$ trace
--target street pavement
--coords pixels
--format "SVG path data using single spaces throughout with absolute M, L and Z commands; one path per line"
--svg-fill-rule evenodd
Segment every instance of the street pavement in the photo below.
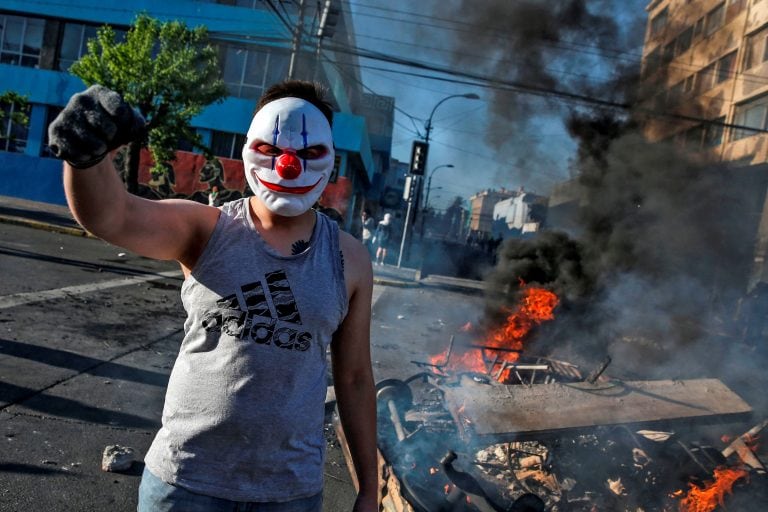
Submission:
M 165 388 L 182 336 L 183 309 L 178 298 L 182 278 L 175 264 L 144 259 L 86 235 L 64 207 L 0 197 L 0 264 L 4 271 L 0 291 L 0 438 L 0 512 L 40 510 L 73 511 L 134 511 L 143 457 L 159 425 Z M 422 361 L 446 347 L 450 336 L 461 324 L 478 316 L 481 309 L 480 283 L 437 276 L 421 279 L 416 270 L 377 265 L 372 316 L 372 355 L 376 380 L 408 377 L 419 370 L 411 361 Z M 353 484 L 331 425 L 332 407 L 328 407 L 325 511 L 350 510 L 355 496 Z M 117 473 L 100 471 L 103 448 L 116 444 L 134 448 L 136 461 L 129 470 Z

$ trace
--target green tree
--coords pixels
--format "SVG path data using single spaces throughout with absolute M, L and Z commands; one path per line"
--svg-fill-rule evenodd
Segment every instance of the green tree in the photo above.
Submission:
M 28 115 L 29 107 L 28 98 L 13 91 L 6 91 L 0 95 L 0 150 L 8 150 L 11 145 L 15 142 L 14 134 L 17 126 L 26 127 L 29 123 L 29 119 Z
M 100 84 L 121 94 L 127 102 L 139 110 L 147 122 L 148 139 L 132 142 L 129 146 L 123 170 L 128 191 L 134 193 L 138 192 L 138 172 L 141 147 L 148 147 L 154 160 L 153 175 L 167 172 L 170 162 L 175 159 L 175 151 L 180 140 L 186 140 L 203 151 L 207 158 L 213 158 L 210 148 L 203 145 L 200 135 L 193 130 L 190 124 L 193 117 L 201 112 L 205 106 L 222 100 L 226 94 L 226 88 L 220 74 L 216 49 L 210 45 L 206 28 L 201 26 L 190 29 L 180 21 L 161 22 L 141 13 L 136 19 L 122 42 L 117 41 L 115 31 L 109 26 L 100 27 L 96 37 L 87 42 L 88 53 L 70 67 L 70 72 L 82 79 L 88 85 Z

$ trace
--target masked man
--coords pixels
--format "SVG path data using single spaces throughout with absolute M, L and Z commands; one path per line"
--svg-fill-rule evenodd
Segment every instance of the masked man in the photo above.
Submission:
M 143 119 L 115 93 L 97 85 L 75 96 L 49 129 L 50 146 L 64 161 L 65 191 L 72 214 L 86 229 L 107 241 L 147 257 L 178 261 L 186 278 L 180 295 L 186 311 L 185 334 L 168 386 L 161 427 L 145 458 L 146 467 L 139 490 L 139 511 L 212 510 L 322 511 L 324 441 L 323 430 L 327 364 L 326 349 L 330 347 L 337 404 L 360 484 L 354 511 L 377 511 L 376 410 L 369 346 L 372 271 L 366 248 L 326 217 L 310 209 L 326 186 L 334 163 L 330 107 L 322 100 L 322 92 L 313 83 L 289 81 L 271 87 L 260 100 L 243 151 L 246 178 L 255 195 L 216 208 L 186 200 L 149 201 L 127 193 L 107 155 L 110 151 L 142 135 Z

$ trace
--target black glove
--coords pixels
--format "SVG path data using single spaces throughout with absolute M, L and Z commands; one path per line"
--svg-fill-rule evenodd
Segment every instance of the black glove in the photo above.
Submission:
M 49 126 L 48 131 L 50 148 L 54 155 L 67 161 L 73 167 L 81 169 L 93 166 L 102 160 L 108 152 L 129 142 L 142 139 L 146 136 L 146 123 L 141 114 L 126 103 L 118 93 L 100 85 L 93 85 L 83 92 L 73 95 L 65 108 Z

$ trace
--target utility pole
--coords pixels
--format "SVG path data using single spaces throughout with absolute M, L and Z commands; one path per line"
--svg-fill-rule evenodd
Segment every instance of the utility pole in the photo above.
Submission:
M 406 184 L 404 192 L 407 194 L 407 208 L 405 222 L 404 221 L 400 247 L 397 264 L 397 267 L 400 268 L 402 263 L 404 253 L 409 236 L 411 219 L 414 208 L 415 197 L 415 192 L 420 185 L 420 175 L 410 175 L 406 177 Z
M 291 55 L 287 79 L 294 79 L 295 75 L 296 62 L 299 54 L 302 42 L 303 23 L 305 8 L 305 0 L 299 0 L 298 17 L 293 36 Z

